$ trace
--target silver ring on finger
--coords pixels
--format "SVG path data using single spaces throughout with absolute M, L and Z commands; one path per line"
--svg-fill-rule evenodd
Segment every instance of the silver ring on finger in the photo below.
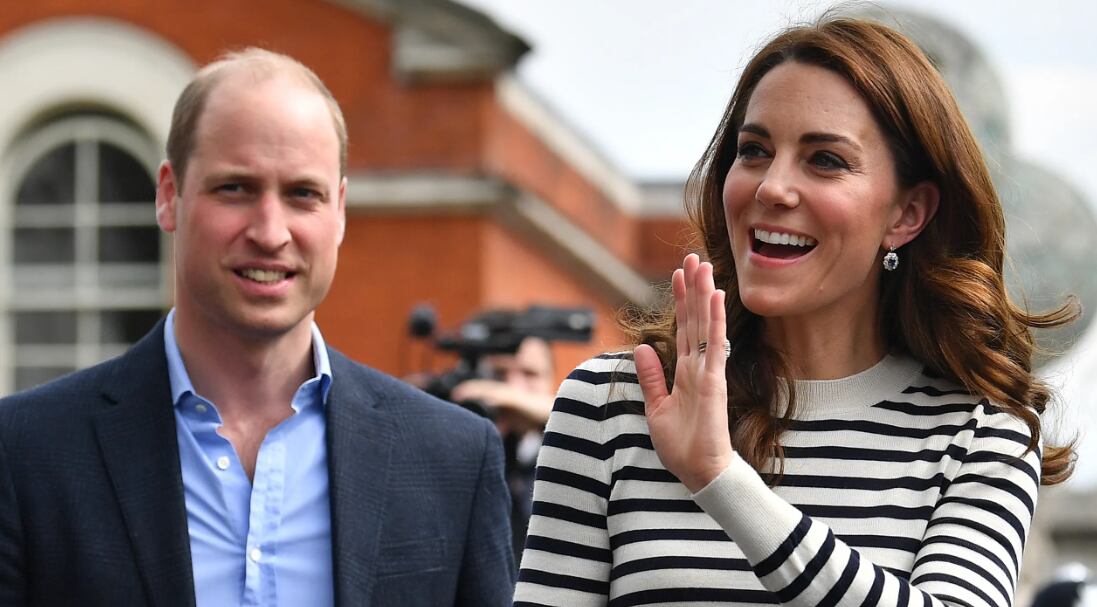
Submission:
M 705 353 L 707 349 L 707 341 L 700 341 L 697 346 L 698 353 Z

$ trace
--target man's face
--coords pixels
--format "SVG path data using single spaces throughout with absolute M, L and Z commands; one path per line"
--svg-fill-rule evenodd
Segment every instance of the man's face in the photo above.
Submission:
M 234 79 L 231 73 L 211 92 L 197 128 L 195 149 L 187 167 L 184 184 L 178 184 L 169 163 L 161 167 L 157 206 L 158 221 L 164 230 L 175 234 L 176 298 L 177 317 L 190 324 L 259 338 L 277 336 L 296 329 L 307 331 L 315 308 L 324 298 L 332 282 L 345 224 L 345 182 L 339 172 L 339 145 L 327 103 L 318 93 L 291 79 L 277 76 L 258 83 L 247 77 Z
M 553 372 L 553 363 L 551 350 L 546 342 L 538 338 L 529 337 L 523 340 L 515 355 L 496 355 L 485 358 L 493 378 L 529 393 L 553 395 L 555 391 Z

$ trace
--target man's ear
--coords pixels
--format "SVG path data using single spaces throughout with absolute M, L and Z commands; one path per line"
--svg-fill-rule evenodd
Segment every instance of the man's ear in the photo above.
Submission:
M 940 200 L 940 190 L 936 183 L 927 180 L 919 183 L 903 192 L 900 202 L 893 215 L 893 219 L 884 235 L 883 248 L 898 248 L 915 239 L 925 228 L 933 218 L 938 208 Z
M 346 219 L 345 202 L 346 204 L 346 194 L 348 179 L 344 176 L 340 182 L 338 194 L 338 205 L 339 223 L 340 221 L 337 243 L 340 246 L 345 235 Z
M 156 195 L 156 213 L 157 223 L 164 232 L 173 233 L 176 228 L 176 203 L 179 189 L 176 175 L 169 160 L 165 160 L 161 164 L 158 171 L 158 181 Z

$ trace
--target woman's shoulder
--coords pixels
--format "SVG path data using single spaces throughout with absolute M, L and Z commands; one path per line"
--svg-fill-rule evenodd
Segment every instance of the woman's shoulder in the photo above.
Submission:
M 643 417 L 643 397 L 636 376 L 635 367 L 631 352 L 611 352 L 594 356 L 575 367 L 561 384 L 553 408 L 554 417 L 564 414 L 596 422 L 604 422 L 622 415 L 638 414 Z
M 909 386 L 903 390 L 903 399 L 924 409 L 951 413 L 966 419 L 964 425 L 975 432 L 975 438 L 991 437 L 1008 438 L 1027 446 L 1032 432 L 1022 418 L 1009 407 L 965 386 L 959 381 L 928 366 L 924 366 Z
M 559 394 L 587 401 L 598 401 L 603 404 L 609 399 L 621 395 L 622 389 L 626 394 L 623 398 L 631 398 L 640 394 L 634 363 L 631 352 L 611 352 L 601 354 L 586 360 L 572 370 L 561 385 Z
M 611 383 L 617 381 L 629 381 L 636 383 L 635 368 L 632 352 L 628 351 L 602 353 L 586 360 L 574 368 L 568 376 L 566 380 L 576 380 L 596 384 Z

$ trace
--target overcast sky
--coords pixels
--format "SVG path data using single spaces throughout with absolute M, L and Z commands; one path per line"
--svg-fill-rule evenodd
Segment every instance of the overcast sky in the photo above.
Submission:
M 637 180 L 684 179 L 713 133 L 742 66 L 759 44 L 779 28 L 812 18 L 833 3 L 812 0 L 460 0 L 487 13 L 501 25 L 523 37 L 534 49 L 518 64 L 518 77 L 617 167 Z M 940 18 L 971 38 L 997 72 L 1006 90 L 1014 154 L 1066 177 L 1097 208 L 1097 58 L 1097 3 L 1090 0 L 892 0 L 891 4 Z M 1070 412 L 1068 425 L 1086 427 L 1075 487 L 1097 488 L 1097 336 L 1092 330 L 1059 374 Z
M 461 0 L 486 12 L 502 25 L 526 39 L 534 49 L 518 64 L 519 77 L 625 173 L 642 180 L 684 177 L 710 138 L 743 63 L 762 40 L 782 26 L 813 17 L 833 3 L 807 0 Z M 905 0 L 892 3 L 941 18 L 972 38 L 996 69 L 1007 91 L 1015 153 L 1068 176 L 1092 201 L 1097 200 L 1097 105 L 1097 5 L 1087 0 L 965 0 Z

